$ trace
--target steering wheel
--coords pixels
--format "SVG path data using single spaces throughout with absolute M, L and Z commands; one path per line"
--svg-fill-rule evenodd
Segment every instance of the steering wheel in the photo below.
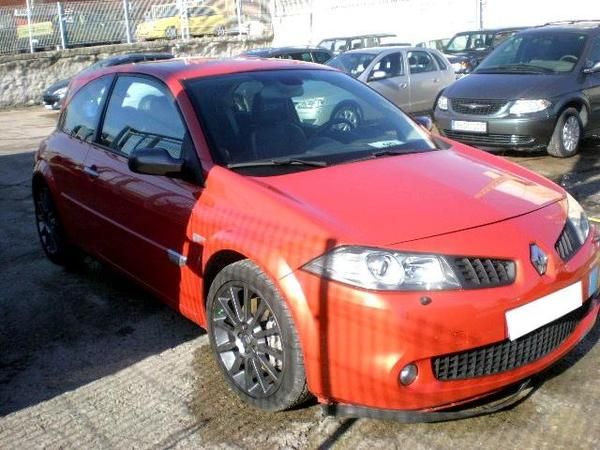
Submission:
M 577 63 L 578 59 L 578 57 L 574 55 L 565 55 L 560 58 L 560 61 L 570 62 L 575 63 Z
M 316 134 L 321 134 L 326 132 L 333 131 L 346 133 L 351 131 L 355 128 L 355 124 L 354 124 L 349 120 L 344 118 L 338 117 L 334 117 L 319 127 Z M 340 127 L 333 128 L 337 125 Z

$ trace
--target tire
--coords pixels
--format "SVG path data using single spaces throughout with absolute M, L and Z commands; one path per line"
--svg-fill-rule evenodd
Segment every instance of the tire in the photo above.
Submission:
M 220 25 L 216 27 L 214 33 L 217 36 L 225 36 L 226 32 L 225 27 L 222 25 Z
M 72 268 L 79 268 L 83 259 L 83 253 L 69 243 L 64 232 L 56 206 L 49 189 L 45 184 L 40 184 L 34 187 L 33 195 L 35 208 L 36 226 L 41 245 L 48 259 L 55 264 Z
M 298 336 L 290 311 L 271 280 L 250 260 L 242 260 L 226 267 L 217 275 L 210 288 L 207 301 L 207 319 L 210 344 L 220 369 L 231 388 L 242 400 L 255 407 L 270 411 L 279 411 L 289 409 L 304 403 L 310 396 L 307 387 L 303 359 Z
M 554 157 L 565 158 L 573 156 L 578 153 L 583 135 L 583 126 L 577 109 L 573 108 L 567 108 L 560 116 L 557 122 L 549 144 L 547 148 L 547 152 Z
M 165 30 L 165 37 L 170 40 L 178 38 L 177 37 L 177 30 L 175 27 L 171 26 Z
M 362 110 L 359 105 L 352 102 L 343 102 L 336 107 L 331 116 L 331 120 L 336 119 L 341 119 L 346 120 L 354 126 L 350 129 L 355 129 L 360 126 L 363 118 L 363 114 Z M 343 129 L 340 126 L 340 131 L 348 131 L 350 130 Z

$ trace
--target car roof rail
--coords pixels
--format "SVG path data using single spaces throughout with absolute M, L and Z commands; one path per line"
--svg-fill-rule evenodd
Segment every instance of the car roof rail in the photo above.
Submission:
M 596 19 L 582 19 L 578 20 L 567 20 L 553 21 L 546 23 L 541 26 L 562 25 L 571 25 L 583 23 L 590 23 L 597 24 L 597 26 L 600 26 L 600 20 Z

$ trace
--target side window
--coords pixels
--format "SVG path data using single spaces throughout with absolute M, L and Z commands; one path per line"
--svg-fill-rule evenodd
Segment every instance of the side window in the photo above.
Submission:
M 410 73 L 412 74 L 423 73 L 427 72 L 436 71 L 436 67 L 434 62 L 431 56 L 427 52 L 423 51 L 412 51 L 408 53 L 408 58 Z
M 390 78 L 399 76 L 404 75 L 403 59 L 401 53 L 393 53 L 384 57 L 376 63 L 371 73 L 372 74 L 377 71 L 382 71 L 386 73 L 385 78 Z
M 434 58 L 436 61 L 439 68 L 443 71 L 447 69 L 447 65 L 444 61 L 439 55 L 435 53 L 431 53 L 431 54 Z
M 349 42 L 346 40 L 336 40 L 334 44 L 334 52 L 338 53 L 339 52 L 344 52 L 350 49 L 348 47 Z
M 183 142 L 186 130 L 172 96 L 163 85 L 155 81 L 141 77 L 123 76 L 117 80 L 109 101 L 100 138 L 100 143 L 124 155 L 129 155 L 134 149 L 143 148 L 162 148 L 168 151 L 173 158 L 181 158 Z
M 294 53 L 290 54 L 291 59 L 301 61 L 308 62 L 312 62 L 312 60 L 311 56 L 309 52 L 303 52 L 299 53 Z
M 351 40 L 349 49 L 347 50 L 352 50 L 364 48 L 364 43 L 362 38 L 359 38 Z
M 597 36 L 592 42 L 589 57 L 588 59 L 594 64 L 600 62 L 600 36 Z
M 327 62 L 331 57 L 329 53 L 316 51 L 317 52 L 313 52 L 313 57 L 315 62 L 321 64 L 323 64 Z
M 94 139 L 102 109 L 108 90 L 112 81 L 112 76 L 106 76 L 95 80 L 86 85 L 77 92 L 70 101 L 63 114 L 60 121 L 60 128 L 63 132 L 89 143 Z

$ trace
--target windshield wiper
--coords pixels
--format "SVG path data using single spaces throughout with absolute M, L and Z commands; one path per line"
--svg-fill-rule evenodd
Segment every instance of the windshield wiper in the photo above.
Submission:
M 274 159 L 268 160 L 238 163 L 228 164 L 227 168 L 231 169 L 240 168 L 258 167 L 279 166 L 285 166 L 300 165 L 316 167 L 326 167 L 327 163 L 324 161 L 315 161 L 298 159 L 290 158 L 282 158 L 280 159 Z
M 542 67 L 538 66 L 534 66 L 526 64 L 506 64 L 508 65 L 503 65 L 487 67 L 484 67 L 475 71 L 477 73 L 522 73 L 527 74 L 554 73 L 555 71 L 549 68 Z

